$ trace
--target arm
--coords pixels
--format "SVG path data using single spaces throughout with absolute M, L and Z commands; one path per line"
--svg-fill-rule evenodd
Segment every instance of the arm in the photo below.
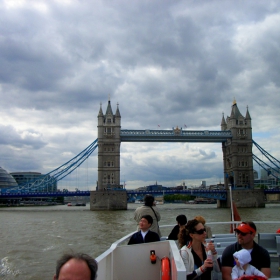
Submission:
M 266 277 L 267 278 L 264 273 L 259 270 L 253 266 L 251 264 L 252 273 L 251 271 L 252 275 Z
M 222 279 L 225 280 L 232 280 L 231 274 L 232 270 L 232 267 L 222 267 Z
M 178 238 L 178 233 L 179 231 L 177 226 L 175 226 L 172 230 L 168 237 L 168 240 L 177 240 Z
M 210 261 L 207 259 L 205 260 L 203 265 L 198 268 L 194 270 L 194 260 L 191 251 L 188 251 L 188 249 L 181 249 L 180 252 L 181 256 L 185 266 L 187 273 L 187 280 L 191 280 L 196 278 L 200 276 L 205 272 L 208 267 L 212 267 L 213 265 L 212 261 Z
M 134 213 L 134 220 L 138 223 L 139 222 L 138 217 L 138 213 L 137 208 Z
M 128 243 L 128 245 L 132 245 L 135 244 L 134 241 L 134 235 L 132 235 Z
M 212 231 L 210 227 L 208 226 L 206 226 L 207 238 L 212 238 Z
M 271 269 L 269 268 L 262 268 L 261 271 L 267 278 L 270 278 L 271 276 Z
M 232 269 L 234 265 L 234 261 L 233 256 L 234 250 L 235 252 L 234 244 L 225 248 L 225 249 L 222 255 L 222 279 L 225 280 L 230 280 L 232 279 L 231 276 Z
M 238 279 L 239 275 L 238 277 L 238 268 L 235 266 L 232 268 L 231 279 L 235 280 Z
M 205 249 L 206 253 L 209 249 L 212 253 L 213 267 L 214 271 L 219 272 L 220 272 L 220 266 L 218 262 L 218 257 L 217 252 L 215 248 L 215 244 L 211 241 L 207 244 L 207 247 Z
M 154 211 L 155 210 L 157 217 L 158 221 L 162 220 L 161 219 L 161 216 L 159 212 L 157 207 L 155 206 L 153 206 Z

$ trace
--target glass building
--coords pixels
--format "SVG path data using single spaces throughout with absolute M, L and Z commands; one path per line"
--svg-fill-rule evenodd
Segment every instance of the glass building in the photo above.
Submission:
M 0 167 L 0 192 L 1 190 L 2 189 L 18 187 L 18 185 L 16 181 L 13 176 L 8 173 L 7 171 Z

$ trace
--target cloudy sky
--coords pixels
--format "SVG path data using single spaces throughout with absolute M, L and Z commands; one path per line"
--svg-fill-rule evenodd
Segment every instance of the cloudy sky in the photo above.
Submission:
M 84 1 L 66 0 L 0 0 L 0 156 L 0 166 L 9 172 L 26 171 L 49 172 L 74 157 L 97 138 L 97 115 L 101 104 L 105 112 L 109 95 L 114 113 L 118 102 L 123 129 L 159 129 L 170 129 L 177 126 L 193 130 L 219 130 L 223 111 L 226 116 L 230 114 L 232 101 L 236 99 L 240 111 L 244 116 L 248 105 L 253 125 L 253 139 L 276 158 L 280 159 L 279 132 L 280 114 L 280 8 L 279 1 L 267 0 L 230 1 L 224 0 L 203 1 L 103 0 Z M 223 172 L 221 144 L 183 143 L 121 143 L 121 183 L 126 182 L 127 188 L 136 188 L 157 182 L 165 186 L 175 186 L 184 182 L 189 186 L 198 186 L 203 179 L 209 184 L 223 181 Z M 61 183 L 60 187 L 93 189 L 97 178 L 97 150 L 79 171 L 74 172 L 68 182 Z M 86 178 L 84 183 L 78 177 Z

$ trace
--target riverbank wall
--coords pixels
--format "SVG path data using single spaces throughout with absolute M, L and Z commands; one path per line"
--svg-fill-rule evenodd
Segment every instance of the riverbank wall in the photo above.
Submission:
M 266 197 L 263 190 L 259 189 L 249 189 L 247 190 L 232 190 L 232 200 L 234 201 L 237 208 L 263 208 L 265 207 L 265 203 Z M 218 200 L 217 203 L 217 207 L 220 208 L 230 208 L 231 206 L 230 196 L 230 192 L 228 189 L 227 194 L 227 199 L 226 201 Z
M 126 191 L 121 191 L 106 190 L 102 191 L 91 191 L 90 194 L 90 209 L 91 211 L 112 210 L 127 210 L 127 195 Z

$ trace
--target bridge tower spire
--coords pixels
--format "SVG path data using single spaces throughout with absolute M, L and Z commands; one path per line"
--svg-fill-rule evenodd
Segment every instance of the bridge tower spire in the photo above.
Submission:
M 245 117 L 241 114 L 238 108 L 235 98 L 232 105 L 231 113 L 225 120 L 223 115 L 221 126 L 221 131 L 230 130 L 232 134 L 232 139 L 228 139 L 227 141 L 222 144 L 223 155 L 224 169 L 224 180 L 226 189 L 230 185 L 235 189 L 247 187 L 248 188 L 253 188 L 254 186 L 253 168 L 252 145 L 252 128 L 251 119 L 248 108 Z

